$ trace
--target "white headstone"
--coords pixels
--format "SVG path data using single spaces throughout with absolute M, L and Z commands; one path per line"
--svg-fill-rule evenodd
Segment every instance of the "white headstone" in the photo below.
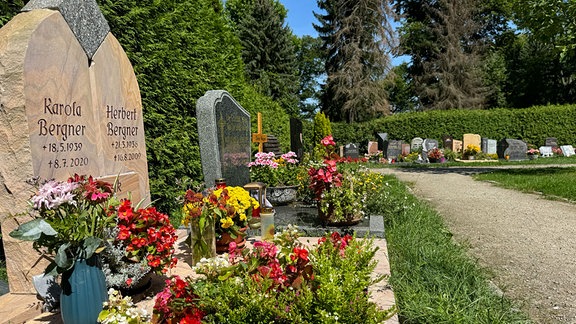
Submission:
M 539 151 L 542 157 L 552 157 L 553 155 L 552 146 L 541 146 L 539 149 Z
M 560 147 L 564 156 L 567 157 L 574 155 L 576 155 L 576 153 L 572 145 L 564 145 Z
M 412 152 L 417 151 L 421 148 L 422 148 L 423 139 L 419 137 L 415 137 L 417 138 L 412 139 L 411 144 L 411 150 Z

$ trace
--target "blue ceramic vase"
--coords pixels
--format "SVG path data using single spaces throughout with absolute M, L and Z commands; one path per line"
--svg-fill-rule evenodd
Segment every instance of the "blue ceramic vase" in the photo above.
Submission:
M 103 272 L 100 267 L 98 257 L 95 255 L 88 259 L 81 259 L 76 261 L 72 270 L 63 273 L 61 282 L 62 290 L 60 303 L 62 320 L 66 324 L 96 324 L 98 316 L 102 309 L 102 303 L 108 299 L 105 277 Z

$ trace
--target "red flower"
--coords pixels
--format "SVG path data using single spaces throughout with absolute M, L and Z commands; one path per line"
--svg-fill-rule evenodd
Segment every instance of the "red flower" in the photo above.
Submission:
M 124 225 L 119 225 L 119 228 L 120 230 L 116 238 L 123 241 L 129 239 L 131 234 L 130 230 Z
M 133 280 L 131 279 L 133 278 L 128 278 L 126 281 L 126 285 L 129 286 L 131 285 Z
M 306 249 L 302 249 L 297 247 L 294 247 L 293 252 L 297 257 L 297 258 L 305 261 L 309 261 L 308 257 L 308 253 L 309 253 Z

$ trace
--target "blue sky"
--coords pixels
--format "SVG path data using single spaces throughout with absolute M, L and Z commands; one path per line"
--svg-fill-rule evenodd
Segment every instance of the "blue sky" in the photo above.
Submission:
M 317 34 L 311 24 L 317 22 L 313 14 L 313 11 L 319 12 L 320 11 L 317 6 L 316 0 L 280 0 L 281 3 L 287 8 L 288 12 L 287 24 L 289 25 L 295 35 L 301 36 L 304 35 L 309 35 L 316 36 Z

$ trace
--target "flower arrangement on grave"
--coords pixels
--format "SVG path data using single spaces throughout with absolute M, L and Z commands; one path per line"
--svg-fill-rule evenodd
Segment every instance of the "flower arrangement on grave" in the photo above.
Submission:
M 358 223 L 363 215 L 362 208 L 362 203 L 366 197 L 366 193 L 357 185 L 358 181 L 358 175 L 353 171 L 347 170 L 342 173 L 338 171 L 337 164 L 337 159 L 333 159 L 331 152 L 335 145 L 332 136 L 328 136 L 321 141 L 322 145 L 326 147 L 326 155 L 323 162 L 310 162 L 308 174 L 310 181 L 309 187 L 313 190 L 318 209 L 319 216 L 322 221 L 333 225 Z
M 41 253 L 50 257 L 52 261 L 44 273 L 53 275 L 70 270 L 74 267 L 77 260 L 91 258 L 94 254 L 102 251 L 106 237 L 106 229 L 115 225 L 114 206 L 118 203 L 114 198 L 113 185 L 109 183 L 89 177 L 76 175 L 65 181 L 49 180 L 40 185 L 38 191 L 30 200 L 31 209 L 28 213 L 32 220 L 22 224 L 15 230 L 10 233 L 11 237 L 33 242 L 33 247 Z
M 253 182 L 262 182 L 266 184 L 270 187 L 291 186 L 298 185 L 297 177 L 298 171 L 298 161 L 296 158 L 296 153 L 291 151 L 282 155 L 278 158 L 275 158 L 275 154 L 272 152 L 267 153 L 259 152 L 255 154 L 255 160 L 247 165 L 250 169 L 250 177 Z
M 197 273 L 207 273 L 206 277 L 186 278 L 175 277 L 168 280 L 165 289 L 155 297 L 154 316 L 157 323 L 213 323 L 217 322 L 238 323 L 256 322 L 263 323 L 304 323 L 314 318 L 314 322 L 379 323 L 392 315 L 392 311 L 378 309 L 375 304 L 368 300 L 369 295 L 364 289 L 384 278 L 371 279 L 371 274 L 375 267 L 373 240 L 358 240 L 349 235 L 342 236 L 336 232 L 319 239 L 316 246 L 306 247 L 298 239 L 298 231 L 288 227 L 284 232 L 275 234 L 274 242 L 255 242 L 252 251 L 245 250 L 241 255 L 230 255 L 228 261 L 223 258 L 204 260 L 195 267 Z
M 443 158 L 444 158 L 444 154 L 443 151 L 438 148 L 431 149 L 433 150 L 428 151 L 427 155 L 430 160 L 439 161 Z
M 161 276 L 176 265 L 177 260 L 174 256 L 174 247 L 177 237 L 174 228 L 171 224 L 168 215 L 158 212 L 155 207 L 140 208 L 133 206 L 131 200 L 125 199 L 115 208 L 114 213 L 116 221 L 116 226 L 108 231 L 110 238 L 107 243 L 106 248 L 102 253 L 103 267 L 106 277 L 108 286 L 123 289 L 137 288 L 137 284 L 151 272 Z
M 184 217 L 182 221 L 183 225 L 198 224 L 204 232 L 213 224 L 215 231 L 217 241 L 243 239 L 253 209 L 259 208 L 259 204 L 257 200 L 250 196 L 249 192 L 241 187 L 236 187 L 230 186 L 225 188 L 215 189 L 209 189 L 205 195 L 190 190 L 186 194 L 184 206 Z M 205 252 L 203 243 L 197 242 L 198 253 Z M 195 248 L 194 243 L 191 247 Z
M 538 156 L 540 153 L 538 149 L 534 148 L 529 148 L 526 153 L 528 155 Z
M 553 147 L 552 150 L 553 155 L 556 156 L 563 156 L 563 153 L 561 148 L 559 147 Z
M 463 156 L 465 157 L 476 156 L 480 151 L 481 150 L 479 146 L 471 144 L 469 145 L 467 145 L 465 149 L 463 151 Z

